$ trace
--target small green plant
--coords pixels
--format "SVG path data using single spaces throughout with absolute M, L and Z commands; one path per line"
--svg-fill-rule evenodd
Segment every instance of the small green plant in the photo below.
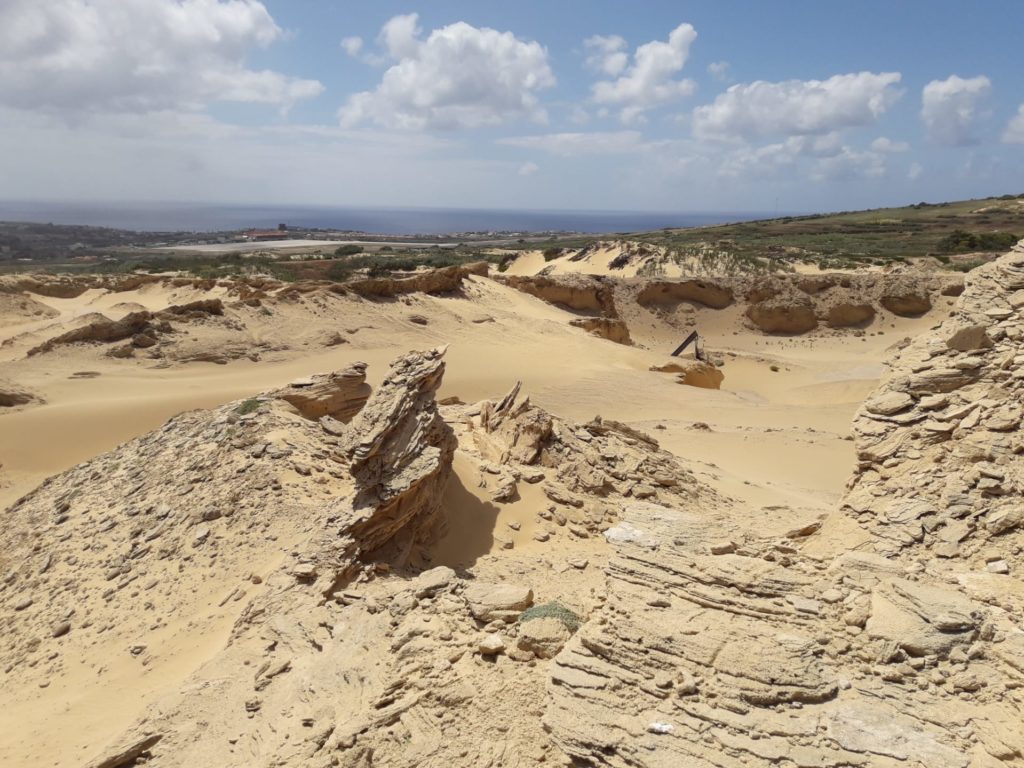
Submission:
M 256 399 L 251 398 L 244 401 L 238 406 L 236 407 L 235 412 L 240 415 L 246 415 L 254 412 L 259 408 L 260 402 Z
M 521 624 L 535 619 L 548 618 L 555 618 L 564 624 L 570 631 L 574 632 L 578 630 L 581 624 L 581 619 L 577 614 L 558 601 L 553 601 L 546 603 L 532 606 L 522 613 L 517 622 Z
M 334 252 L 335 256 L 341 257 L 354 255 L 362 253 L 363 249 L 361 246 L 353 244 L 346 244 L 338 247 Z
M 542 253 L 545 261 L 551 261 L 558 258 L 562 255 L 562 249 L 557 247 L 550 247 L 545 249 Z

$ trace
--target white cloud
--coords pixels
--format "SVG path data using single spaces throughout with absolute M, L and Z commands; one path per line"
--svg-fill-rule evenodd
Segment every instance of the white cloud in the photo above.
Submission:
M 545 49 L 538 43 L 519 40 L 512 33 L 474 27 L 461 21 L 433 31 L 423 40 L 414 14 L 391 18 L 381 32 L 381 42 L 395 62 L 384 74 L 376 90 L 354 94 L 338 113 L 343 127 L 372 122 L 385 127 L 416 130 L 468 128 L 498 124 L 510 119 L 526 118 L 540 122 L 546 121 L 546 113 L 537 100 L 537 92 L 555 84 Z
M 878 137 L 871 142 L 871 150 L 884 153 L 901 153 L 909 150 L 909 144 L 905 142 L 897 142 L 885 137 Z
M 919 163 L 915 162 L 910 165 L 908 170 L 907 177 L 910 180 L 915 180 L 921 176 L 924 171 L 924 167 Z
M 1002 135 L 1002 142 L 1010 144 L 1024 143 L 1024 105 L 1021 105 L 1016 115 L 1008 123 Z
M 248 69 L 244 61 L 250 49 L 269 45 L 284 35 L 263 4 L 255 0 L 4 0 L 0 5 L 0 106 L 67 113 L 144 112 L 171 109 L 197 110 L 214 101 L 236 101 L 274 104 L 286 109 L 297 101 L 318 95 L 324 88 L 318 81 L 293 78 L 275 71 Z
M 347 55 L 354 57 L 358 57 L 362 50 L 363 46 L 363 41 L 361 37 L 355 36 L 351 36 L 342 38 L 340 45 Z
M 382 28 L 379 39 L 392 59 L 399 60 L 415 56 L 420 43 L 418 38 L 422 31 L 418 25 L 418 13 L 394 16 Z
M 517 147 L 544 151 L 555 155 L 568 156 L 607 154 L 617 154 L 633 152 L 646 146 L 640 131 L 631 131 L 611 132 L 581 132 L 559 133 L 498 139 L 497 143 Z
M 518 170 L 518 175 L 523 176 L 529 176 L 535 174 L 539 170 L 539 166 L 535 162 L 529 161 L 521 165 Z
M 862 72 L 834 76 L 826 80 L 768 82 L 760 81 L 732 86 L 709 104 L 694 110 L 694 133 L 701 139 L 752 139 L 764 136 L 784 136 L 822 134 L 842 129 L 873 124 L 901 95 L 896 86 L 902 76 L 898 73 L 881 73 Z
M 691 24 L 680 24 L 670 34 L 667 42 L 653 41 L 640 46 L 634 51 L 632 63 L 614 80 L 599 81 L 592 86 L 592 96 L 595 103 L 620 107 L 620 118 L 627 123 L 639 120 L 645 111 L 692 94 L 696 86 L 691 79 L 673 79 L 683 68 L 688 58 L 690 47 L 698 35 Z
M 710 63 L 707 68 L 708 73 L 714 78 L 719 81 L 724 82 L 730 79 L 730 65 L 728 61 L 719 61 Z
M 626 42 L 621 36 L 616 35 L 606 36 L 595 35 L 583 41 L 585 49 L 590 52 L 585 62 L 586 66 L 592 70 L 613 77 L 620 75 L 625 70 L 630 56 L 625 52 Z
M 813 180 L 849 179 L 858 177 L 869 178 L 879 178 L 885 175 L 887 171 L 885 155 L 879 152 L 867 150 L 859 151 L 845 145 L 835 156 L 817 159 L 812 166 L 809 177 Z
M 978 143 L 974 134 L 974 129 L 977 122 L 987 116 L 983 107 L 991 93 L 991 82 L 986 76 L 980 76 L 967 79 L 954 75 L 942 81 L 933 80 L 923 88 L 921 116 L 926 126 L 929 138 L 936 143 L 951 146 L 965 146 Z
M 802 172 L 809 178 L 816 181 L 862 177 L 867 178 L 877 178 L 886 174 L 886 154 L 875 149 L 858 150 L 842 143 L 838 133 L 831 133 L 824 136 L 792 136 L 784 141 L 758 147 L 744 146 L 730 152 L 723 159 L 719 167 L 719 174 L 728 177 L 752 176 L 766 178 L 781 177 L 784 172 L 795 178 Z

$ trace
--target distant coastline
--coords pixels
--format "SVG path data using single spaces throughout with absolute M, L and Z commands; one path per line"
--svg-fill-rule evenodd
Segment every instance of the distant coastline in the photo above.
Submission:
M 591 234 L 647 231 L 670 227 L 692 227 L 764 218 L 786 214 L 762 212 L 660 212 L 383 208 L 162 203 L 69 203 L 0 201 L 0 220 L 105 227 L 143 232 L 212 232 L 274 227 L 282 223 L 295 228 L 335 230 L 386 235 L 438 235 L 475 232 L 577 232 Z

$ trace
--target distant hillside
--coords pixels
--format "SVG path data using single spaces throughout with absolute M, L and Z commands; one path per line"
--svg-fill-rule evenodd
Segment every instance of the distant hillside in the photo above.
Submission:
M 687 256 L 713 248 L 738 260 L 814 261 L 830 267 L 846 267 L 867 263 L 881 264 L 932 255 L 942 262 L 969 266 L 971 261 L 955 256 L 969 253 L 1004 252 L 1024 235 L 1024 195 L 934 204 L 920 203 L 906 207 L 792 217 L 688 229 L 669 229 L 629 235 L 629 239 L 667 247 Z

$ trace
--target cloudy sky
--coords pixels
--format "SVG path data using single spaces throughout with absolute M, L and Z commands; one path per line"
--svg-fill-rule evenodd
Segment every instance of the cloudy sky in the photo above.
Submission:
M 711 211 L 833 210 L 1024 192 L 1024 83 L 1020 37 L 1024 24 L 1021 0 L 859 0 L 855 4 L 809 0 L 608 1 L 602 0 L 521 0 L 515 3 L 437 1 L 422 4 L 328 0 L 0 0 L 0 200 L 131 200 L 393 206 Z

